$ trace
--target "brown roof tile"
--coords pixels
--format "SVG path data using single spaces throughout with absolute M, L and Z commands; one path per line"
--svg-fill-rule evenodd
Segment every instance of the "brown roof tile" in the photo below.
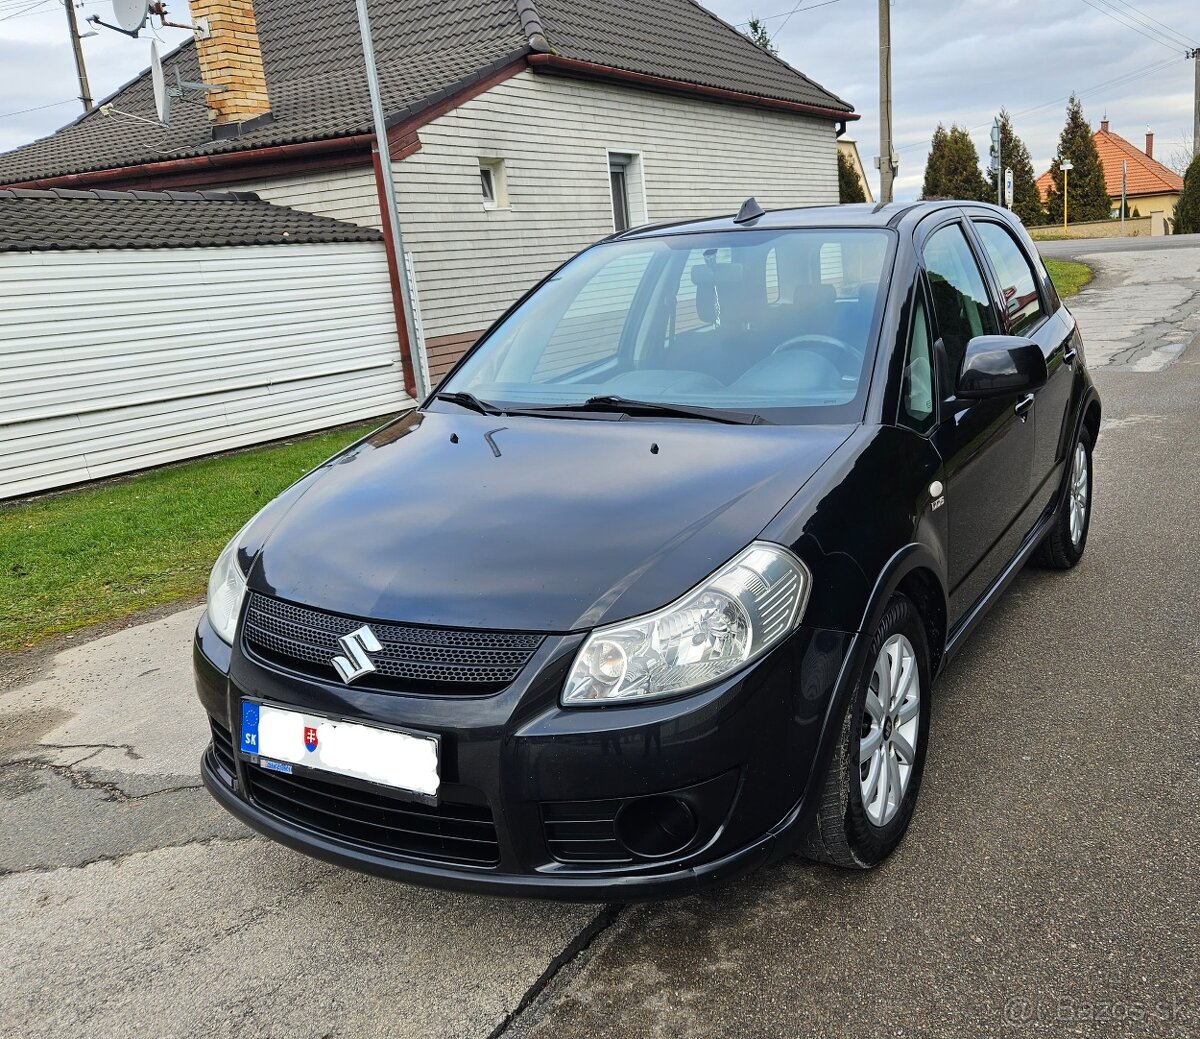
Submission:
M 556 53 L 607 67 L 851 113 L 853 107 L 764 50 L 691 0 L 433 0 L 372 0 L 372 19 L 385 109 L 391 123 L 417 114 L 439 99 L 542 47 L 535 29 L 540 25 Z M 175 104 L 170 127 L 157 125 L 148 69 L 109 98 L 117 111 L 149 119 L 150 123 L 92 111 L 50 136 L 0 156 L 0 185 L 151 162 L 348 136 L 369 131 L 370 117 L 354 4 L 314 0 L 254 0 L 272 113 L 270 120 L 251 123 L 240 136 L 214 141 L 203 105 Z M 199 80 L 195 45 L 190 40 L 162 59 L 167 79 Z

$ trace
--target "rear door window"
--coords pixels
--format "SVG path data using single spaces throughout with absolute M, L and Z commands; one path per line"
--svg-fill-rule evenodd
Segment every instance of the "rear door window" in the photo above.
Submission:
M 991 263 L 1000 281 L 1003 302 L 1012 335 L 1027 335 L 1047 316 L 1038 293 L 1036 275 L 1027 257 L 1007 229 L 994 221 L 976 220 L 975 225 Z

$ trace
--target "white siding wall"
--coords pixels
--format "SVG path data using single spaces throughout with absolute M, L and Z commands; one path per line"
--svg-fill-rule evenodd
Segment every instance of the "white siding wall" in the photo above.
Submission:
M 412 404 L 404 390 L 385 256 L 380 243 L 194 249 L 89 251 L 0 255 L 0 499 L 400 410 Z
M 542 275 L 580 249 L 613 230 L 608 151 L 639 154 L 646 220 L 735 212 L 746 196 L 755 195 L 766 208 L 837 202 L 836 138 L 832 122 L 524 71 L 419 130 L 422 149 L 402 162 L 396 172 L 406 244 L 416 259 L 426 334 L 431 337 L 483 328 Z M 476 167 L 481 156 L 505 159 L 510 210 L 483 210 Z
M 370 164 L 359 168 L 307 174 L 299 177 L 281 178 L 265 181 L 237 182 L 225 186 L 225 190 L 256 192 L 265 200 L 304 211 L 378 229 L 381 225 L 374 172 Z
M 545 273 L 577 251 L 613 230 L 608 151 L 638 154 L 630 192 L 635 215 L 654 220 L 733 212 L 752 193 L 767 208 L 832 203 L 838 200 L 835 129 L 833 122 L 525 71 L 504 82 L 419 130 L 422 149 L 398 164 L 396 174 L 406 247 L 414 254 L 426 336 L 432 338 L 482 329 Z M 378 214 L 372 170 L 359 169 L 229 187 L 256 191 L 273 202 L 377 227 Z M 479 194 L 478 159 L 499 158 L 505 162 L 510 208 L 485 211 Z

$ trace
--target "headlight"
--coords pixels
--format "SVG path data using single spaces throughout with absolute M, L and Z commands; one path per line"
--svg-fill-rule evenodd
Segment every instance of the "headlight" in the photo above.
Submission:
M 802 562 L 782 546 L 756 541 L 681 599 L 657 612 L 595 630 L 580 649 L 562 695 L 563 706 L 656 699 L 708 685 L 752 661 L 796 628 L 811 588 L 811 576 Z
M 213 567 L 207 587 L 207 614 L 211 627 L 220 638 L 229 644 L 233 642 L 237 621 L 246 589 L 246 581 L 238 562 L 237 556 L 239 541 L 248 524 L 224 547 Z

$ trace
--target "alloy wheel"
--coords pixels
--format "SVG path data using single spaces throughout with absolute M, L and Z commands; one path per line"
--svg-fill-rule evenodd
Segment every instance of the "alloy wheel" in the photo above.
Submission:
M 1069 529 L 1072 545 L 1078 549 L 1082 539 L 1086 524 L 1089 495 L 1089 471 L 1086 447 L 1081 441 L 1076 445 L 1069 491 L 1070 498 L 1069 507 Z
M 895 634 L 887 640 L 878 654 L 871 676 L 861 723 L 859 745 L 859 762 L 862 804 L 870 821 L 877 826 L 884 826 L 892 820 L 903 802 L 913 771 L 919 734 L 921 683 L 916 653 L 910 641 L 902 634 Z

